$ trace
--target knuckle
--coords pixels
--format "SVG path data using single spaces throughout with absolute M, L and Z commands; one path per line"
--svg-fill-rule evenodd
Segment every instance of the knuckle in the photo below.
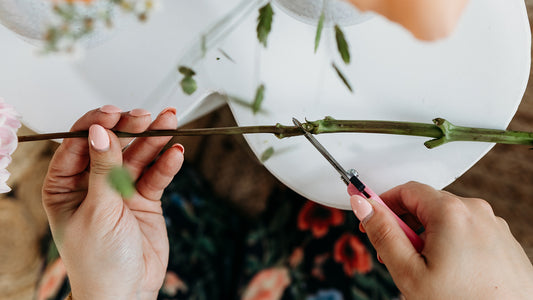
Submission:
M 472 203 L 470 204 L 477 209 L 481 209 L 487 211 L 491 213 L 493 213 L 492 207 L 486 200 L 478 198 L 472 198 L 468 200 Z
M 446 220 L 455 219 L 453 220 L 463 219 L 469 216 L 470 214 L 468 209 L 464 202 L 459 199 L 455 197 L 446 197 L 446 198 L 442 207 L 442 217 Z
M 402 185 L 402 191 L 403 193 L 407 193 L 409 194 L 418 191 L 422 186 L 426 186 L 416 181 L 410 181 Z
M 431 187 L 422 183 L 414 181 L 410 181 L 401 186 L 400 195 L 402 199 L 410 199 L 422 196 L 423 195 L 427 196 L 432 194 L 432 193 L 436 191 Z
M 420 184 L 419 182 L 412 180 L 409 181 L 403 185 L 407 187 L 411 186 L 415 186 Z
M 420 183 L 414 181 L 410 181 L 405 184 L 401 186 L 400 195 L 402 199 L 409 199 L 413 197 L 414 193 L 415 193 L 418 191 Z
M 116 165 L 110 162 L 105 161 L 91 160 L 90 165 L 90 169 L 93 174 L 102 175 L 104 175 L 110 172 Z
M 496 220 L 498 224 L 499 224 L 505 229 L 510 230 L 509 224 L 506 221 L 506 220 L 501 217 L 497 216 L 496 215 Z

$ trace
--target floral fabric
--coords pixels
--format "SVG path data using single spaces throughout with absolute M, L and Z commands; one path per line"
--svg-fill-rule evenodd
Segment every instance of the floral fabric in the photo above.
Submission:
M 259 219 L 251 220 L 213 195 L 208 186 L 190 165 L 185 165 L 164 193 L 162 200 L 170 244 L 170 254 L 168 271 L 158 298 L 162 300 L 187 299 L 223 299 L 272 300 L 277 299 L 332 300 L 397 299 L 399 293 L 385 267 L 377 261 L 377 256 L 367 239 L 358 229 L 358 222 L 352 213 L 322 206 L 304 199 L 288 189 L 281 189 L 274 192 L 266 210 Z M 60 285 L 54 276 L 54 285 L 42 281 L 41 286 L 58 292 L 47 299 L 60 299 L 68 294 L 69 289 L 67 279 Z M 39 295 L 51 295 L 46 291 L 39 291 Z M 44 275 L 43 281 L 51 277 Z

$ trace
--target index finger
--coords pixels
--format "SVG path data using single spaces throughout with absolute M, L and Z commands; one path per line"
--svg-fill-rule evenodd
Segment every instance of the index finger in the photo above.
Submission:
M 416 182 L 410 182 L 396 187 L 384 193 L 380 196 L 390 209 L 394 211 L 397 215 L 410 214 L 416 217 L 424 227 L 428 224 L 429 219 L 436 220 L 442 213 L 442 205 L 446 196 L 442 191 L 436 190 L 430 186 Z

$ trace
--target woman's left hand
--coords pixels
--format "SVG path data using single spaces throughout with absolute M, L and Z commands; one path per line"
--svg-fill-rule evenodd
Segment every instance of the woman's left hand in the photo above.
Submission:
M 183 160 L 183 147 L 177 144 L 167 150 L 152 164 L 171 137 L 159 137 L 137 138 L 130 145 L 131 139 L 119 139 L 110 129 L 128 132 L 142 132 L 148 129 L 173 129 L 177 127 L 176 110 L 172 108 L 166 109 L 151 123 L 151 117 L 147 111 L 139 109 L 124 113 L 114 106 L 106 106 L 89 112 L 74 124 L 72 131 L 89 130 L 89 139 L 66 139 L 55 153 L 43 186 L 43 204 L 48 216 L 53 236 L 68 273 L 74 299 L 156 299 L 158 291 L 163 282 L 168 262 L 169 248 L 168 239 L 160 201 L 163 191 L 181 167 Z M 123 166 L 128 169 L 136 183 L 136 193 L 129 199 L 125 199 L 110 187 L 108 180 L 108 172 L 115 166 Z

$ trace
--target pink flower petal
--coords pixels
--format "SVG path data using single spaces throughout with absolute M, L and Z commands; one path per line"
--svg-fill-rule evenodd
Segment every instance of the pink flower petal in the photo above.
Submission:
M 15 110 L 13 106 L 5 102 L 4 98 L 0 98 L 0 193 L 4 193 L 12 191 L 6 183 L 10 174 L 7 170 L 5 170 L 11 161 L 10 155 L 16 150 L 18 142 L 17 131 L 21 126 L 19 119 L 19 115 Z

